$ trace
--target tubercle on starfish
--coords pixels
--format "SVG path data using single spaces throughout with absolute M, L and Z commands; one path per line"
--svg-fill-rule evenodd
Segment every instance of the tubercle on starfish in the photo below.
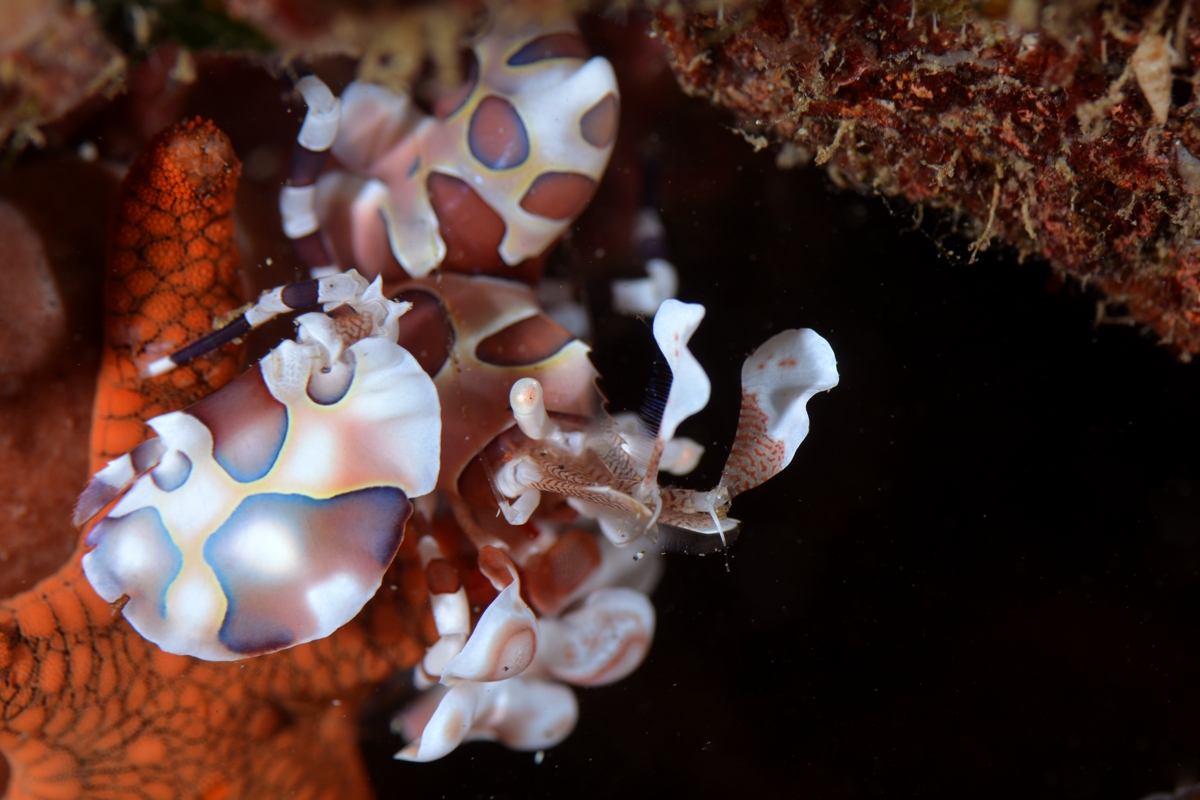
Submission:
M 232 311 L 242 302 L 232 214 L 235 191 L 241 167 L 228 138 L 211 123 L 195 118 L 162 132 L 149 143 L 123 183 L 110 226 L 106 258 L 108 276 L 105 288 L 105 339 L 91 431 L 92 471 L 130 450 L 145 438 L 144 419 L 193 404 L 230 381 L 240 372 L 244 348 L 231 343 L 169 377 L 149 379 L 139 374 L 140 361 L 178 348 L 210 329 L 213 318 Z
M 11 763 L 10 797 L 370 797 L 354 742 L 355 708 L 372 686 L 408 668 L 421 695 L 392 721 L 409 742 L 397 758 L 433 761 L 470 739 L 492 739 L 516 749 L 539 750 L 563 741 L 579 714 L 571 686 L 596 686 L 620 680 L 642 663 L 653 637 L 656 616 L 649 598 L 662 562 L 621 548 L 644 537 L 659 549 L 721 549 L 737 523 L 725 515 L 732 497 L 783 470 L 808 430 L 806 400 L 838 383 L 834 353 L 813 331 L 784 331 L 759 347 L 743 368 L 743 420 L 721 483 L 708 493 L 658 487 L 658 470 L 685 473 L 696 466 L 699 445 L 673 436 L 677 426 L 708 402 L 708 378 L 686 346 L 705 309 L 671 299 L 674 270 L 664 261 L 632 290 L 624 307 L 655 316 L 654 337 L 674 377 L 657 425 L 617 424 L 604 413 L 586 345 L 540 309 L 534 290 L 541 258 L 590 197 L 595 179 L 562 171 L 552 150 L 569 145 L 598 180 L 617 132 L 617 95 L 606 60 L 586 58 L 570 23 L 526 17 L 527 9 L 498 20 L 475 44 L 480 65 L 488 48 L 546 92 L 511 102 L 502 114 L 479 100 L 489 83 L 475 85 L 469 131 L 443 169 L 472 172 L 474 204 L 438 202 L 439 172 L 411 188 L 423 210 L 413 218 L 408 190 L 388 201 L 377 187 L 354 194 L 338 183 L 319 201 L 323 148 L 381 180 L 402 182 L 415 174 L 410 157 L 399 175 L 379 166 L 411 145 L 406 134 L 384 138 L 389 147 L 355 152 L 406 98 L 374 92 L 359 98 L 348 118 L 326 87 L 313 96 L 281 204 L 285 233 L 316 256 L 313 280 L 269 290 L 224 329 L 191 340 L 231 304 L 234 253 L 228 215 L 237 163 L 225 137 L 205 122 L 184 123 L 155 138 L 127 176 L 111 231 L 108 346 L 97 406 L 96 462 L 132 446 L 95 476 L 77 506 L 77 521 L 104 518 L 71 562 L 32 591 L 0 604 L 1 747 Z M 374 489 L 389 468 L 433 473 L 403 490 L 403 514 L 382 527 L 394 535 L 352 605 L 328 593 L 355 581 L 335 568 L 332 585 L 313 583 L 311 566 L 349 541 L 346 529 L 299 511 L 233 524 L 240 510 L 263 499 L 303 506 Z M 239 359 L 229 341 L 281 312 L 322 306 L 296 319 L 300 333 L 212 398 L 177 413 L 234 376 Z M 134 538 L 100 553 L 139 524 L 157 518 L 161 543 L 213 590 L 202 608 L 179 600 L 181 566 L 168 570 Z M 248 605 L 214 560 L 208 546 L 234 527 L 247 537 L 236 553 L 258 609 L 251 634 L 226 635 Z M 437 230 L 446 260 L 409 267 L 380 221 Z M 276 635 L 305 611 L 278 591 L 281 568 L 323 626 L 318 634 Z M 390 352 L 429 393 L 380 386 L 375 353 Z M 553 113 L 574 76 L 591 76 L 594 96 L 567 115 Z M 401 400 L 417 403 L 416 430 L 384 436 L 381 408 L 403 415 Z M 365 463 L 364 480 L 336 486 L 335 454 Z M 664 234 L 652 208 L 634 243 L 649 254 Z M 383 392 L 357 422 L 351 398 L 366 383 Z M 228 506 L 215 507 L 209 483 L 187 484 L 196 475 L 222 479 Z M 526 226 L 526 248 L 507 253 L 496 230 L 512 232 Z M 320 447 L 289 449 L 295 432 L 316 432 Z M 183 418 L 195 437 L 185 447 L 168 430 Z M 508 181 L 512 148 L 531 169 Z M 304 137 L 314 119 L 326 127 L 321 138 Z M 145 420 L 161 435 L 142 446 Z M 145 592 L 147 572 L 156 575 L 158 594 Z M 272 436 L 259 436 L 262 419 L 274 420 Z M 387 313 L 362 326 L 372 307 Z M 339 124 L 349 136 L 338 153 Z M 470 253 L 488 254 L 485 270 Z M 438 276 L 414 276 L 441 264 Z
M 4 714 L 0 745 L 11 766 L 7 798 L 153 798 L 157 799 L 262 797 L 363 798 L 372 796 L 357 750 L 355 706 L 372 686 L 417 662 L 435 638 L 424 574 L 410 537 L 385 577 L 385 588 L 352 622 L 325 639 L 246 662 L 207 662 L 166 653 L 142 637 L 90 587 L 82 573 L 78 553 L 63 570 L 34 589 L 0 605 L 0 699 Z

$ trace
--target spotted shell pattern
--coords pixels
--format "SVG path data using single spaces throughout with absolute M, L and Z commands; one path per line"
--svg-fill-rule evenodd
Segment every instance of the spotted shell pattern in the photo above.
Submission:
M 415 279 L 389 288 L 393 296 L 412 302 L 422 295 L 438 303 L 446 325 L 441 341 L 448 343 L 439 366 L 431 372 L 444 407 L 442 459 L 439 488 L 457 496 L 461 473 L 487 443 L 515 424 L 506 400 L 513 383 L 523 377 L 536 377 L 544 384 L 550 411 L 590 418 L 598 412 L 600 398 L 595 386 L 597 374 L 589 358 L 590 348 L 548 317 L 537 303 L 533 289 L 523 284 L 502 279 L 445 274 L 435 278 Z M 408 326 L 401 324 L 401 343 L 408 341 Z
M 331 152 L 352 171 L 371 178 L 365 182 L 343 173 L 329 173 L 319 184 L 320 193 L 354 192 L 355 217 L 372 229 L 381 217 L 393 255 L 410 276 L 423 276 L 444 263 L 449 250 L 443 236 L 452 207 L 499 215 L 505 229 L 497 251 L 504 264 L 515 265 L 546 250 L 588 203 L 612 153 L 617 128 L 619 93 L 611 64 L 602 57 L 589 58 L 573 18 L 567 15 L 550 18 L 511 6 L 499 12 L 473 47 L 475 61 L 467 84 L 458 95 L 440 99 L 439 115 L 425 116 L 408 97 L 373 84 L 352 83 L 341 97 L 341 119 Z M 469 218 L 455 221 L 470 226 Z
M 394 343 L 396 320 L 406 306 L 381 298 L 376 282 L 374 306 L 387 309 L 368 334 L 335 353 L 342 342 L 328 343 L 338 321 L 321 312 L 301 316 L 299 341 L 285 342 L 226 388 L 188 409 L 154 418 L 147 423 L 159 434 L 130 455 L 139 476 L 115 507 L 89 533 L 82 567 L 97 593 L 113 603 L 126 596 L 123 614 L 141 634 L 169 652 L 213 660 L 231 660 L 273 651 L 327 636 L 352 618 L 375 592 L 397 549 L 412 507 L 409 499 L 431 492 L 437 479 L 440 445 L 440 405 L 432 382 L 409 352 Z M 103 485 L 104 470 L 92 482 Z
M 332 115 L 327 139 L 298 139 L 314 158 L 327 146 L 348 171 L 305 172 L 280 202 L 288 235 L 299 241 L 321 229 L 337 270 L 356 267 L 385 278 L 348 305 L 354 315 L 385 309 L 359 334 L 343 308 L 302 316 L 298 342 L 283 342 L 259 366 L 198 406 L 149 421 L 160 437 L 105 469 L 133 486 L 91 533 L 84 567 L 96 591 L 111 602 L 127 596 L 123 612 L 141 633 L 168 651 L 219 661 L 245 657 L 324 637 L 352 617 L 375 591 L 405 529 L 417 540 L 438 638 L 415 669 L 414 684 L 425 691 L 394 722 L 409 742 L 397 757 L 421 761 L 439 758 L 467 739 L 494 739 L 514 748 L 539 749 L 559 743 L 574 726 L 579 709 L 567 685 L 593 686 L 622 679 L 642 662 L 653 638 L 656 614 L 647 596 L 662 570 L 656 547 L 640 559 L 621 548 L 664 524 L 712 539 L 737 525 L 724 514 L 732 497 L 783 469 L 807 431 L 806 400 L 838 382 L 832 350 L 816 333 L 794 331 L 771 340 L 751 357 L 743 373 L 743 421 L 721 484 L 711 492 L 659 488 L 657 469 L 623 455 L 621 433 L 607 423 L 586 346 L 543 313 L 530 286 L 500 277 L 530 277 L 473 263 L 473 251 L 512 267 L 543 253 L 587 204 L 612 152 L 620 101 L 611 65 L 587 54 L 572 18 L 544 14 L 533 5 L 501 7 L 473 47 L 474 65 L 463 91 L 439 99 L 430 117 L 406 96 L 358 82 L 321 108 Z M 675 377 L 660 430 L 642 443 L 659 458 L 672 446 L 675 426 L 707 403 L 709 380 L 686 346 L 705 311 L 670 299 L 657 312 L 654 335 Z M 509 391 L 522 380 L 535 383 L 540 426 L 523 425 Z M 467 269 L 456 265 L 453 243 L 467 241 Z M 447 503 L 411 502 L 437 488 Z M 407 276 L 382 268 L 384 255 L 399 262 Z M 523 468 L 502 485 L 499 472 L 514 465 Z

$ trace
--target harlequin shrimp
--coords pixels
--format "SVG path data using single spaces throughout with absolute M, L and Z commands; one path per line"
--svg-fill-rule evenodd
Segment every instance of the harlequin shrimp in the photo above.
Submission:
M 316 275 L 353 268 L 390 279 L 425 276 L 435 269 L 530 280 L 538 274 L 550 247 L 588 203 L 610 157 L 617 131 L 619 93 L 612 67 L 605 58 L 591 58 L 572 18 L 558 8 L 533 3 L 501 9 L 470 51 L 465 84 L 434 99 L 432 113 L 425 113 L 409 95 L 394 93 L 378 85 L 355 82 L 338 98 L 315 76 L 304 77 L 295 86 L 309 107 L 293 156 L 291 174 L 279 200 L 284 229 Z M 348 205 L 340 230 L 330 231 L 329 205 Z M 345 167 L 316 181 L 329 152 Z M 331 259 L 318 230 L 323 225 L 333 241 L 335 259 Z M 327 208 L 316 209 L 318 194 Z
M 660 552 L 669 538 L 697 551 L 718 551 L 739 523 L 727 515 L 732 499 L 785 469 L 808 430 L 807 401 L 839 381 L 832 349 L 812 330 L 784 330 L 750 354 L 742 370 L 742 406 L 736 436 L 718 484 L 707 492 L 661 486 L 659 474 L 694 469 L 701 447 L 675 432 L 708 403 L 711 382 L 687 346 L 706 309 L 673 299 L 674 269 L 664 259 L 647 264 L 647 279 L 613 288 L 619 306 L 653 315 L 653 336 L 672 378 L 657 419 L 648 424 L 608 417 L 585 345 L 539 307 L 533 285 L 558 237 L 587 205 L 616 140 L 619 93 L 609 62 L 589 55 L 572 19 L 537 7 L 511 6 L 497 11 L 472 48 L 466 83 L 422 111 L 410 96 L 355 82 L 338 98 L 314 75 L 296 83 L 308 106 L 280 207 L 285 230 L 313 271 L 313 279 L 269 290 L 230 323 L 173 353 L 144 353 L 137 365 L 145 376 L 168 376 L 278 316 L 300 310 L 296 334 L 232 383 L 191 407 L 148 420 L 156 436 L 98 471 L 79 501 L 77 523 L 100 517 L 88 535 L 84 568 L 93 588 L 163 651 L 227 661 L 268 653 L 327 636 L 352 619 L 373 595 L 403 539 L 415 538 L 437 638 L 414 667 L 413 684 L 423 693 L 397 716 L 394 727 L 409 741 L 396 757 L 419 761 L 441 758 L 467 739 L 492 739 L 517 749 L 538 750 L 563 740 L 579 713 L 570 685 L 594 687 L 624 678 L 642 662 L 653 638 L 656 614 L 648 598 L 661 570 Z M 634 235 L 642 245 L 664 233 L 653 209 L 644 209 Z

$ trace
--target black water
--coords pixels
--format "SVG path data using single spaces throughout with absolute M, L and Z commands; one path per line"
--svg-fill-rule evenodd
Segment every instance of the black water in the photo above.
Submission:
M 683 299 L 706 303 L 709 314 L 692 344 L 714 381 L 714 403 L 682 432 L 727 446 L 735 424 L 740 360 L 762 340 L 788 326 L 815 327 L 836 349 L 843 382 L 811 403 L 812 433 L 785 474 L 737 501 L 734 512 L 746 524 L 728 559 L 673 556 L 655 600 L 660 624 L 648 663 L 618 686 L 581 691 L 578 730 L 541 762 L 488 744 L 469 744 L 435 765 L 391 763 L 394 739 L 366 743 L 381 797 L 612 797 L 670 793 L 686 797 L 923 797 L 1136 798 L 1200 780 L 1199 612 L 1200 608 L 1200 374 L 1133 327 L 1092 326 L 1098 294 L 1053 279 L 1049 268 L 995 248 L 973 264 L 941 254 L 937 245 L 965 254 L 964 239 L 912 231 L 912 209 L 835 190 L 817 170 L 776 171 L 769 152 L 754 155 L 700 103 L 690 103 L 660 124 L 662 202 L 676 261 L 684 275 Z M 597 358 L 610 398 L 637 409 L 649 367 L 650 334 L 636 321 L 601 324 Z M 713 481 L 724 457 L 719 445 L 703 469 Z

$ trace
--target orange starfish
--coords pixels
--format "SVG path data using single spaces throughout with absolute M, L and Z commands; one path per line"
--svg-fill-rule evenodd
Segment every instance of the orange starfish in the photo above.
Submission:
M 376 683 L 416 663 L 437 636 L 429 608 L 427 583 L 411 536 L 406 538 L 380 592 L 353 621 L 324 640 L 247 661 L 213 663 L 165 653 L 144 639 L 93 589 L 82 574 L 80 549 L 59 572 L 28 591 L 0 603 L 0 749 L 9 761 L 8 798 L 126 798 L 230 800 L 237 798 L 364 798 L 372 795 L 356 745 L 355 706 Z M 238 303 L 230 210 L 239 166 L 227 139 L 210 123 L 194 121 L 171 128 L 152 141 L 123 182 L 110 232 L 107 337 L 93 431 L 93 464 L 127 450 L 145 438 L 144 419 L 191 403 L 237 375 L 241 354 L 229 347 L 182 372 L 144 383 L 136 375 L 137 358 L 176 346 Z
M 169 376 L 145 378 L 138 374 L 139 362 L 177 349 L 211 329 L 213 318 L 232 311 L 241 301 L 232 212 L 240 164 L 227 137 L 211 123 L 196 119 L 164 130 L 148 144 L 123 181 L 109 230 L 106 264 L 108 274 L 105 289 L 105 344 L 98 381 L 91 436 L 92 472 L 129 451 L 146 438 L 145 419 L 191 405 L 232 380 L 241 371 L 242 349 L 232 344 L 197 360 Z

